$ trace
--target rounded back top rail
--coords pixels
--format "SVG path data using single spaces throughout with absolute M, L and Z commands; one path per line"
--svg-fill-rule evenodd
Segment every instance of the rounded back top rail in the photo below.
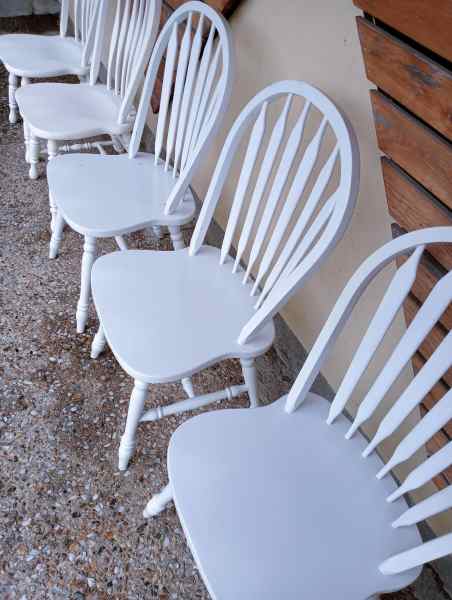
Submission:
M 289 393 L 286 403 L 286 412 L 293 412 L 301 405 L 339 335 L 343 331 L 356 304 L 376 275 L 387 265 L 400 255 L 411 254 L 397 270 L 370 322 L 332 402 L 327 421 L 330 425 L 342 412 L 414 283 L 423 251 L 430 244 L 452 244 L 452 227 L 435 227 L 406 234 L 388 243 L 368 258 L 354 274 L 342 292 Z M 361 402 L 356 415 L 346 435 L 349 440 L 361 425 L 370 419 L 404 368 L 452 301 L 452 271 L 438 281 L 405 331 Z M 381 442 L 393 434 L 452 365 L 452 333 L 450 331 L 382 419 L 376 432 L 363 453 L 363 457 L 369 456 Z M 400 442 L 385 465 L 376 475 L 379 480 L 398 465 L 407 460 L 452 418 L 452 392 L 450 389 Z M 401 572 L 452 552 L 452 537 L 451 533 L 389 558 L 380 565 L 381 571 L 388 574 Z M 395 492 L 386 499 L 391 502 L 404 494 L 422 486 L 452 464 L 452 441 L 414 468 Z M 393 527 L 409 526 L 452 507 L 452 485 L 410 508 L 393 523 Z
M 155 140 L 155 163 L 163 162 L 165 170 L 171 169 L 175 178 L 175 185 L 167 201 L 165 209 L 166 214 L 174 212 L 183 198 L 193 173 L 199 162 L 203 150 L 215 134 L 220 124 L 220 118 L 227 109 L 231 92 L 234 67 L 233 46 L 229 26 L 221 15 L 202 2 L 193 1 L 185 3 L 171 15 L 162 30 L 154 47 L 146 77 L 129 148 L 129 155 L 132 159 L 138 152 L 146 121 L 149 105 L 163 57 L 165 61 L 159 112 Z M 165 148 L 165 159 L 160 158 Z
M 249 256 L 243 284 L 249 281 L 252 271 L 257 272 L 251 294 L 260 293 L 255 306 L 256 313 L 243 327 L 238 341 L 242 344 L 273 317 L 287 300 L 321 264 L 342 236 L 348 224 L 356 202 L 359 183 L 359 150 L 353 130 L 346 119 L 332 101 L 321 92 L 307 83 L 298 81 L 282 81 L 269 86 L 256 95 L 243 110 L 233 125 L 224 145 L 211 181 L 190 245 L 190 255 L 196 254 L 201 248 L 240 143 L 244 140 L 247 130 L 251 130 L 223 240 L 220 262 L 224 264 L 228 260 L 234 237 L 238 237 L 237 253 L 232 267 L 235 272 L 246 252 Z M 282 97 L 284 101 L 282 111 L 268 137 L 268 144 L 264 143 L 269 105 Z M 320 112 L 321 120 L 312 138 L 306 142 L 305 127 L 309 114 L 314 111 Z M 334 148 L 323 163 L 320 152 L 327 130 L 334 136 Z M 305 102 L 296 117 L 293 127 L 288 127 L 289 114 L 296 96 Z M 315 180 L 298 217 L 294 217 L 314 173 Z M 338 183 L 333 192 L 329 193 L 335 167 L 339 169 Z M 297 158 L 303 143 L 307 144 L 301 158 Z M 244 223 L 241 232 L 239 224 L 241 217 Z M 252 187 L 253 174 L 255 183 Z

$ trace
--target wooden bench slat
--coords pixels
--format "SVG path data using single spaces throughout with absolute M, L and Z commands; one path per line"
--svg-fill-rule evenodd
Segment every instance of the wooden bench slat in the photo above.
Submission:
M 452 145 L 386 97 L 380 92 L 372 90 L 371 97 L 379 148 L 449 208 L 452 208 Z
M 452 5 L 451 0 L 354 0 L 354 5 L 383 22 L 448 60 L 452 61 Z
M 452 226 L 452 212 L 438 201 L 414 180 L 405 173 L 394 163 L 383 157 L 382 162 L 382 169 L 388 205 L 389 211 L 395 220 L 407 231 L 411 231 L 422 228 L 436 226 Z M 450 247 L 446 246 L 429 246 L 429 251 L 436 260 L 448 270 L 452 269 L 452 251 Z

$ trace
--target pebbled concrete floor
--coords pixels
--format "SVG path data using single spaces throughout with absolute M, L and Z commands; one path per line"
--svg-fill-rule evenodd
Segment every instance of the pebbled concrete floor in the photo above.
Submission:
M 145 522 L 140 514 L 151 493 L 159 490 L 166 481 L 166 450 L 171 433 L 187 416 L 173 417 L 140 427 L 137 451 L 128 471 L 123 475 L 116 470 L 118 439 L 124 424 L 131 383 L 108 350 L 95 362 L 88 357 L 96 322 L 93 311 L 85 335 L 76 335 L 74 317 L 80 271 L 81 239 L 76 233 L 66 229 L 60 257 L 54 261 L 47 260 L 49 238 L 47 188 L 43 165 L 41 179 L 31 183 L 24 160 L 21 125 L 9 126 L 5 71 L 0 69 L 0 267 L 1 312 L 0 325 L 0 598 L 6 600 L 65 599 L 205 599 L 209 598 L 189 551 L 174 508 L 168 509 L 157 519 Z M 400 593 L 383 596 L 388 600 L 451 600 L 437 572 L 428 566 L 414 586 Z M 228 361 L 204 371 L 194 379 L 196 390 L 207 392 L 242 380 L 237 361 Z M 275 351 L 270 351 L 262 360 L 261 371 L 273 398 L 286 391 L 291 379 Z M 0 19 L 0 32 L 47 30 L 56 23 L 50 19 Z M 148 404 L 169 402 L 184 397 L 180 384 L 153 386 Z M 133 246 L 170 250 L 169 238 L 157 241 L 141 233 L 131 238 Z M 242 397 L 221 406 L 246 406 L 247 399 Z M 112 251 L 115 244 L 107 240 L 101 244 L 100 252 Z

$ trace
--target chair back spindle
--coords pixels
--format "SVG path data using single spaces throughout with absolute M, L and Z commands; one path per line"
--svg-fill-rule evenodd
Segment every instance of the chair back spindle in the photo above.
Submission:
M 129 119 L 133 108 L 133 101 L 144 76 L 145 68 L 151 54 L 157 34 L 161 8 L 161 0 L 116 0 L 112 3 L 107 0 L 98 0 L 99 22 L 94 38 L 93 53 L 90 74 L 90 84 L 94 85 L 98 82 L 104 42 L 105 42 L 105 28 L 109 9 L 112 5 L 114 9 L 114 22 L 108 49 L 107 76 L 106 86 L 111 92 L 122 99 L 118 117 L 119 123 L 124 123 Z
M 387 265 L 399 256 L 412 253 L 410 257 L 399 267 L 378 306 L 344 376 L 331 405 L 327 421 L 331 425 L 345 409 L 361 377 L 369 365 L 415 281 L 423 252 L 429 244 L 452 244 L 452 227 L 436 227 L 406 234 L 385 245 L 366 260 L 352 277 L 337 301 L 290 392 L 286 404 L 286 411 L 290 413 L 300 407 L 340 333 L 342 332 L 357 302 L 376 275 Z M 349 440 L 363 424 L 373 416 L 397 378 L 452 302 L 452 272 L 448 272 L 439 279 L 404 332 L 360 403 L 355 417 L 346 435 Z M 417 408 L 431 390 L 452 366 L 452 332 L 449 332 L 382 418 L 374 435 L 363 452 L 363 457 L 368 457 L 385 440 L 395 433 L 413 410 Z M 449 389 L 443 396 L 400 441 L 386 463 L 376 475 L 377 480 L 387 476 L 394 468 L 408 460 L 452 419 L 452 390 Z M 440 557 L 452 553 L 452 532 L 388 558 L 379 567 L 383 574 L 396 574 Z M 386 500 L 392 503 L 405 494 L 423 486 L 452 464 L 452 442 L 448 442 L 445 446 L 413 468 L 405 479 Z M 452 484 L 408 509 L 391 525 L 395 528 L 414 525 L 452 507 Z
M 182 201 L 202 153 L 215 134 L 228 105 L 232 84 L 234 60 L 229 27 L 221 15 L 204 3 L 194 1 L 185 3 L 171 15 L 159 35 L 150 60 L 129 149 L 129 155 L 132 159 L 138 152 L 150 103 L 160 66 L 164 60 L 163 78 L 155 139 L 155 164 L 161 164 L 166 171 L 171 170 L 175 183 L 165 207 L 166 215 L 174 212 Z
M 190 254 L 194 256 L 200 249 L 240 145 L 246 140 L 246 133 L 250 131 L 240 170 L 220 252 L 220 264 L 231 263 L 234 274 L 248 255 L 242 284 L 249 285 L 251 274 L 256 273 L 249 293 L 257 296 L 254 315 L 243 327 L 238 339 L 242 345 L 272 318 L 288 299 L 319 266 L 332 250 L 346 229 L 356 201 L 359 177 L 359 153 L 353 130 L 335 105 L 320 91 L 303 82 L 284 81 L 269 86 L 252 99 L 236 120 L 226 140 L 210 184 L 190 245 Z M 269 113 L 282 99 L 282 107 L 271 128 Z M 333 138 L 332 148 L 328 150 L 324 140 L 328 136 Z M 237 249 L 234 261 L 230 257 L 235 238 Z M 309 137 L 306 132 L 314 123 L 314 134 Z M 333 175 L 338 173 L 335 183 Z M 303 105 L 298 109 L 296 103 Z

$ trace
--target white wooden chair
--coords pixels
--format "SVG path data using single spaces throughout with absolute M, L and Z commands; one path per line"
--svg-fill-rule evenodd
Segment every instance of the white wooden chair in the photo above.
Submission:
M 149 502 L 143 516 L 157 515 L 172 498 L 194 557 L 212 598 L 238 600 L 297 600 L 301 598 L 363 600 L 410 585 L 420 573 L 422 564 L 452 553 L 452 533 L 423 543 L 415 524 L 452 506 L 452 485 L 409 508 L 403 494 L 422 486 L 452 463 L 452 441 L 413 469 L 399 486 L 389 471 L 409 458 L 452 418 L 452 396 L 450 390 L 402 440 L 386 465 L 374 450 L 382 440 L 392 435 L 452 364 L 452 332 L 448 335 L 382 419 L 376 434 L 369 443 L 357 428 L 372 415 L 412 355 L 452 300 L 452 272 L 444 276 L 431 292 L 361 402 L 357 416 L 352 423 L 341 413 L 410 289 L 425 245 L 452 242 L 452 228 L 442 227 L 413 232 L 386 244 L 361 265 L 343 291 L 288 395 L 269 405 L 253 411 L 238 409 L 207 412 L 183 423 L 172 436 L 168 452 L 169 485 Z M 359 298 L 376 275 L 397 256 L 413 252 L 394 277 L 357 350 L 332 404 L 309 390 Z
M 168 226 L 175 250 L 184 247 L 180 225 L 190 222 L 195 214 L 195 202 L 189 187 L 193 174 L 204 156 L 226 112 L 231 92 L 233 71 L 233 49 L 228 23 L 214 10 L 202 2 L 187 2 L 175 11 L 165 25 L 156 43 L 150 62 L 130 144 L 128 155 L 106 156 L 90 154 L 76 154 L 59 156 L 48 165 L 49 190 L 59 214 L 51 238 L 49 256 L 53 259 L 57 254 L 65 221 L 85 238 L 81 275 L 81 287 L 76 318 L 78 332 L 83 332 L 87 321 L 91 271 L 95 255 L 96 238 L 114 236 L 122 249 L 127 248 L 123 235 L 130 232 L 151 227 L 159 234 L 161 226 Z M 165 67 L 154 154 L 138 152 L 157 75 L 165 53 Z M 166 159 L 161 159 L 162 149 L 166 141 Z M 208 32 L 203 49 L 203 31 Z
M 359 164 L 358 149 L 352 130 L 333 103 L 318 90 L 303 82 L 283 81 L 269 86 L 252 99 L 237 118 L 225 142 L 188 249 L 167 252 L 145 251 L 123 251 L 103 256 L 94 263 L 91 280 L 93 296 L 101 326 L 93 341 L 92 356 L 97 357 L 107 341 L 122 368 L 135 380 L 124 434 L 119 449 L 119 469 L 126 469 L 135 446 L 135 434 L 139 421 L 150 421 L 248 391 L 251 405 L 258 405 L 254 360 L 271 346 L 274 336 L 273 317 L 331 252 L 347 227 L 356 200 Z M 196 372 L 227 357 L 241 359 L 245 380 L 243 385 L 143 412 L 149 384 L 186 379 Z M 203 243 L 233 160 L 249 128 L 251 132 L 221 250 Z M 271 105 L 282 110 L 265 146 L 263 141 L 266 117 Z M 318 126 L 311 140 L 302 135 L 307 121 Z M 327 131 L 332 147 L 326 160 L 320 158 Z M 235 261 L 230 256 L 234 233 L 238 234 L 243 219 Z M 249 252 L 247 273 L 242 272 L 240 261 Z M 251 280 L 251 268 L 257 273 L 254 284 Z M 308 179 L 313 186 L 303 194 Z M 294 115 L 295 125 L 286 126 Z M 252 175 L 256 176 L 255 185 L 250 185 Z
M 18 119 L 18 109 L 15 97 L 16 91 L 20 84 L 25 85 L 29 83 L 31 78 L 38 79 L 68 75 L 75 75 L 82 79 L 88 75 L 90 55 L 96 24 L 96 17 L 98 0 L 75 0 L 74 7 L 74 37 L 67 35 L 68 22 L 69 0 L 61 0 L 60 35 L 8 34 L 0 36 L 0 58 L 9 74 L 9 119 L 11 123 L 16 123 Z
M 72 146 L 61 142 L 69 140 L 80 140 L 105 134 L 111 136 L 115 147 L 119 149 L 127 144 L 127 136 L 132 129 L 134 112 L 133 101 L 138 88 L 144 77 L 144 69 L 153 47 L 159 23 L 161 0 L 114 0 L 114 4 L 107 0 L 98 0 L 98 26 L 95 31 L 89 77 L 89 81 L 78 85 L 48 82 L 19 88 L 15 95 L 24 124 L 25 142 L 27 147 L 26 158 L 30 165 L 30 177 L 35 180 L 38 176 L 38 165 L 40 154 L 40 139 L 47 140 L 48 160 L 55 158 L 59 151 L 68 151 L 85 147 L 91 149 L 93 145 L 79 144 Z M 107 13 L 112 4 L 115 8 L 115 19 L 109 47 L 106 85 L 100 83 L 99 79 Z M 56 211 L 50 194 L 52 218 L 53 225 Z M 103 147 L 97 143 L 97 149 Z

